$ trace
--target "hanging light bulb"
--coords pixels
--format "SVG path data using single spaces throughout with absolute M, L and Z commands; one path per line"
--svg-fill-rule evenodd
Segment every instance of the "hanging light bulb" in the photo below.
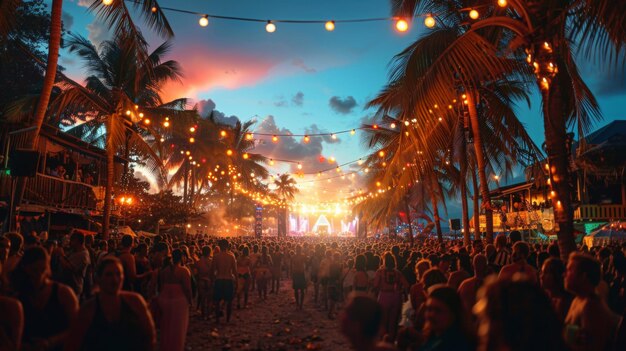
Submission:
M 325 24 L 325 29 L 328 31 L 333 31 L 335 28 L 335 22 L 331 20 L 332 21 L 327 21 Z
M 246 140 L 253 140 L 253 138 L 254 138 L 252 133 L 247 133 L 246 136 Z
M 229 148 L 226 152 L 226 153 L 228 156 L 232 156 L 233 155 L 233 151 L 230 149 Z
M 506 7 L 507 5 L 507 0 L 498 0 L 497 2 L 498 6 L 502 7 Z
M 150 125 L 151 121 L 151 120 L 147 118 L 143 120 L 144 124 L 149 125 Z
M 395 129 L 396 128 L 396 124 L 395 123 L 391 123 L 390 126 L 391 129 Z
M 428 28 L 432 28 L 436 25 L 436 21 L 434 17 L 433 16 L 429 14 L 425 19 L 424 21 L 424 25 Z
M 350 132 L 351 135 L 355 135 L 356 131 L 355 129 L 352 129 Z
M 190 143 L 195 143 L 195 138 L 194 137 L 190 137 L 189 140 Z
M 406 32 L 408 29 L 408 23 L 406 20 L 402 19 L 398 19 L 395 24 L 395 28 L 400 32 Z
M 310 141 L 310 137 L 307 135 L 305 135 L 303 139 L 304 142 L 307 143 Z
M 272 33 L 276 31 L 276 26 L 272 21 L 268 21 L 265 28 L 268 33 Z
M 208 16 L 206 14 L 199 19 L 199 24 L 201 27 L 205 27 L 208 26 L 209 22 Z
M 302 165 L 303 164 L 299 163 L 298 162 L 297 167 L 300 171 L 302 169 Z
M 276 135 L 273 135 L 272 138 L 272 142 L 277 143 L 279 139 L 278 138 Z
M 385 156 L 385 152 L 381 150 L 381 151 L 378 152 L 379 157 L 384 157 Z
M 269 162 L 270 166 L 273 166 L 275 163 L 273 159 L 270 159 Z
M 108 6 L 112 4 L 114 0 L 102 0 L 103 5 Z
M 130 116 L 131 115 L 131 111 L 129 110 L 127 110 L 126 113 L 127 116 Z
M 163 124 L 164 127 L 167 128 L 170 126 L 170 122 L 168 121 L 164 121 Z
M 332 133 L 334 134 L 331 134 L 331 138 L 334 140 L 338 139 L 337 138 L 336 134 Z
M 196 131 L 195 126 L 194 128 L 193 126 L 189 128 L 189 130 L 192 134 L 193 133 Z
M 227 132 L 223 130 L 221 132 L 220 130 L 220 135 L 221 137 L 225 137 L 227 136 Z
M 139 117 L 142 118 L 144 117 L 144 114 L 143 113 L 139 113 Z
M 152 14 L 153 13 L 156 13 L 158 10 L 159 9 L 155 6 L 154 5 L 151 9 Z
M 474 20 L 478 19 L 479 17 L 479 12 L 477 10 L 473 9 L 469 12 L 469 17 Z
M 245 160 L 249 159 L 249 154 L 247 153 L 245 153 L 242 155 L 243 159 L 247 159 Z

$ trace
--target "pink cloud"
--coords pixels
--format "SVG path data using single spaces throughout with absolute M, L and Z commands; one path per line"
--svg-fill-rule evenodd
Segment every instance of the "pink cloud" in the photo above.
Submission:
M 253 85 L 267 77 L 271 69 L 279 63 L 279 61 L 243 53 L 216 51 L 212 51 L 207 47 L 194 44 L 184 44 L 184 46 L 176 46 L 175 51 L 168 58 L 178 61 L 183 69 L 184 76 L 182 84 L 175 82 L 170 83 L 164 88 L 163 96 L 166 101 L 182 97 L 197 98 L 199 92 L 205 92 L 218 87 L 229 89 L 236 89 L 241 87 Z

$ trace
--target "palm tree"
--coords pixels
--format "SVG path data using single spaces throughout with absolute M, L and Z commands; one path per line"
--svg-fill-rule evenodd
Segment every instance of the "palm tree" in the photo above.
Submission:
M 282 210 L 278 210 L 278 236 L 287 236 L 287 217 L 288 213 L 287 202 L 292 201 L 299 190 L 296 186 L 296 181 L 288 174 L 280 174 L 274 181 L 275 190 L 274 191 L 276 195 L 277 195 L 281 202 L 279 206 Z
M 626 9 L 626 4 L 622 1 L 598 0 L 553 0 L 547 1 L 509 0 L 506 7 L 498 9 L 492 1 L 483 4 L 486 8 L 485 14 L 473 24 L 465 17 L 465 27 L 472 26 L 458 39 L 472 43 L 477 35 L 497 45 L 497 54 L 508 56 L 522 62 L 526 61 L 534 71 L 534 80 L 541 93 L 543 117 L 547 156 L 550 173 L 550 186 L 555 192 L 555 219 L 559 226 L 558 241 L 562 258 L 567 259 L 569 253 L 575 249 L 573 233 L 573 195 L 575 191 L 569 166 L 570 151 L 566 146 L 568 127 L 577 125 L 580 138 L 589 130 L 593 122 L 601 117 L 599 107 L 593 95 L 580 76 L 575 58 L 579 52 L 583 58 L 618 64 L 623 56 L 623 46 L 626 40 L 626 29 L 623 25 L 622 15 Z M 393 2 L 398 12 L 409 13 L 436 7 L 443 9 L 451 2 L 435 0 L 398 0 Z M 460 7 L 451 6 L 442 12 L 445 18 L 458 15 Z M 469 52 L 456 63 L 473 61 L 470 56 L 485 54 Z
M 88 141 L 105 147 L 107 154 L 107 175 L 103 219 L 103 236 L 108 234 L 114 171 L 114 155 L 119 152 L 126 152 L 130 144 L 157 174 L 165 174 L 160 157 L 150 144 L 160 142 L 157 130 L 152 127 L 151 117 L 155 119 L 155 124 L 169 116 L 175 121 L 177 115 L 185 111 L 181 109 L 185 104 L 184 98 L 164 104 L 159 95 L 160 90 L 166 82 L 180 79 L 180 69 L 176 61 L 162 61 L 162 57 L 169 51 L 170 44 L 166 42 L 153 51 L 145 61 L 139 61 L 133 47 L 122 37 L 101 43 L 99 50 L 85 38 L 73 34 L 68 41 L 69 50 L 83 59 L 90 75 L 86 79 L 85 87 L 67 79 L 61 83 L 62 91 L 52 104 L 55 117 L 70 116 L 87 120 L 70 131 Z

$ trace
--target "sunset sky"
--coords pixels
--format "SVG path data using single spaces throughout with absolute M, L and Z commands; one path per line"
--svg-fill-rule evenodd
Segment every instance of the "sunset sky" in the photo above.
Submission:
M 426 30 L 421 20 L 415 21 L 407 33 L 398 34 L 391 21 L 367 23 L 338 24 L 333 32 L 327 32 L 321 24 L 277 24 L 276 33 L 266 33 L 264 24 L 211 19 L 208 27 L 199 27 L 198 16 L 165 12 L 176 34 L 170 58 L 179 61 L 185 73 L 184 84 L 169 85 L 164 94 L 167 99 L 186 97 L 197 103 L 203 116 L 214 109 L 226 118 L 236 117 L 243 121 L 256 118 L 255 132 L 304 134 L 319 131 L 331 132 L 359 127 L 362 121 L 372 115 L 364 106 L 387 82 L 388 65 L 391 59 Z M 390 16 L 390 5 L 386 0 L 265 0 L 211 1 L 189 0 L 161 0 L 159 5 L 217 15 L 274 19 L 348 19 Z M 255 151 L 271 158 L 302 161 L 304 172 L 313 173 L 333 166 L 319 161 L 320 155 L 326 158 L 334 156 L 339 164 L 355 160 L 369 152 L 361 145 L 358 133 L 341 135 L 339 139 L 312 140 L 310 144 L 302 144 L 299 138 L 282 138 L 278 144 L 261 143 Z M 614 119 L 625 119 L 620 110 L 626 89 L 623 78 L 617 79 L 590 63 L 585 65 L 582 72 L 600 101 L 605 117 L 598 127 Z M 64 4 L 65 29 L 82 35 L 97 43 L 110 37 L 107 28 L 85 9 L 93 0 L 66 0 Z M 317 177 L 312 175 L 299 180 L 303 185 L 300 201 L 334 201 L 348 196 L 350 191 L 359 188 L 358 176 L 353 180 L 337 178 L 331 182 L 310 182 Z M 532 110 L 520 103 L 519 114 L 537 143 L 543 143 L 543 132 L 538 99 L 534 97 Z M 82 64 L 63 50 L 60 62 L 70 76 L 82 82 Z M 296 170 L 295 165 L 278 164 L 270 169 L 273 174 Z M 163 41 L 145 29 L 145 33 L 153 49 Z M 456 201 L 450 201 L 449 210 L 456 211 Z

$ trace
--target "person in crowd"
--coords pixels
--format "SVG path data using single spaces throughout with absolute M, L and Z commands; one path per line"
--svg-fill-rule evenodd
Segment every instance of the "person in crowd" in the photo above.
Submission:
M 327 315 L 329 319 L 335 319 L 335 311 L 336 305 L 340 302 L 343 291 L 341 281 L 343 269 L 342 271 L 341 253 L 335 251 L 330 262 L 329 268 L 329 272 L 327 282 L 327 293 L 329 304 L 328 312 Z
M 201 317 L 205 320 L 209 319 L 210 305 L 212 298 L 211 292 L 212 280 L 211 265 L 212 267 L 212 252 L 210 246 L 202 246 L 202 254 L 199 260 L 195 266 L 196 272 L 196 279 L 198 286 L 198 290 L 197 309 L 201 312 Z
M 528 244 L 524 242 L 518 241 L 513 246 L 512 263 L 501 268 L 499 275 L 499 279 L 506 280 L 512 280 L 516 275 L 520 275 L 534 283 L 538 283 L 538 277 L 536 269 L 529 265 L 527 261 L 530 249 Z
M 254 268 L 260 256 L 259 248 L 260 247 L 256 244 L 252 246 L 252 251 L 249 256 L 250 256 L 250 262 L 252 269 L 252 278 L 250 286 L 250 291 L 254 291 L 255 290 L 256 282 L 256 272 Z
M 596 289 L 600 282 L 602 273 L 600 263 L 592 257 L 581 253 L 573 252 L 570 256 L 566 269 L 565 278 L 565 288 L 573 294 L 574 298 L 565 319 L 565 339 L 569 348 L 575 351 L 582 350 L 608 350 L 613 343 L 617 330 L 620 317 L 610 310 L 604 300 L 597 295 Z
M 134 285 L 133 291 L 140 293 L 144 298 L 147 297 L 147 287 L 149 279 L 152 273 L 151 265 L 150 264 L 150 260 L 148 257 L 148 245 L 145 243 L 138 244 L 134 255 L 136 276 L 137 278 Z
M 84 245 L 85 241 L 84 235 L 75 231 L 71 236 L 69 244 L 71 250 L 69 255 L 65 255 L 63 251 L 60 251 L 59 262 L 62 272 L 62 281 L 73 289 L 75 293 L 79 298 L 82 294 L 84 281 L 90 261 L 90 255 Z
M 139 294 L 122 290 L 124 278 L 123 266 L 120 260 L 114 257 L 106 257 L 99 264 L 96 270 L 96 277 L 99 289 L 95 296 L 81 306 L 79 314 L 68 335 L 65 350 L 69 351 L 88 350 L 93 351 L 104 350 L 126 350 L 130 351 L 143 350 L 148 351 L 156 349 L 156 335 L 154 323 L 145 301 Z
M 353 285 L 353 291 L 360 293 L 367 293 L 371 288 L 369 276 L 367 275 L 366 268 L 366 257 L 361 254 L 356 256 L 355 261 L 355 271 Z
M 304 294 L 307 284 L 305 275 L 306 257 L 302 253 L 302 246 L 296 244 L 295 251 L 291 256 L 290 263 L 290 269 L 292 280 L 292 287 L 294 291 L 294 295 L 297 309 L 303 310 Z
M 247 309 L 248 303 L 249 293 L 249 289 L 251 278 L 251 261 L 249 255 L 249 248 L 246 246 L 244 246 L 241 251 L 241 255 L 237 260 L 237 308 L 240 309 L 241 307 L 241 300 L 243 296 L 244 303 L 243 306 Z
M 214 293 L 213 300 L 215 304 L 216 316 L 216 321 L 219 325 L 219 319 L 222 312 L 220 304 L 223 301 L 226 306 L 226 319 L 227 323 L 230 321 L 232 312 L 232 301 L 234 297 L 235 289 L 235 282 L 237 271 L 237 264 L 235 256 L 229 249 L 229 242 L 225 238 L 218 241 L 219 248 L 219 252 L 214 254 L 211 270 L 213 274 L 214 288 Z M 267 250 L 265 254 L 267 258 Z
M 259 299 L 263 300 L 267 300 L 268 285 L 267 287 L 268 282 L 271 278 L 272 257 L 268 253 L 268 246 L 261 246 L 261 253 L 255 264 L 254 269 L 255 273 L 257 290 Z
M 160 293 L 158 299 L 158 303 L 160 315 L 160 322 L 161 338 L 160 347 L 164 350 L 180 351 L 184 350 L 185 342 L 189 320 L 189 309 L 192 304 L 191 274 L 188 268 L 184 266 L 183 257 L 183 252 L 179 249 L 173 250 L 171 259 L 159 273 L 159 279 Z
M 24 325 L 24 312 L 21 302 L 17 299 L 10 297 L 0 295 L 0 311 L 3 311 L 0 315 L 0 350 L 15 351 L 21 350 L 21 344 Z M 0 247 L 6 243 L 10 244 L 9 240 L 3 241 L 4 237 L 0 237 Z M 3 261 L 0 261 L 0 276 L 2 276 L 2 267 Z M 8 249 L 3 249 L 6 253 L 8 256 Z M 0 291 L 2 291 L 2 283 L 0 283 Z M 0 255 L 3 255 L 2 251 L 0 251 Z
M 376 273 L 373 286 L 378 293 L 378 301 L 385 312 L 383 318 L 383 327 L 386 334 L 393 340 L 395 340 L 402 303 L 402 295 L 404 290 L 408 289 L 408 284 L 401 272 L 396 269 L 396 263 L 395 258 L 390 252 L 386 252 L 383 257 L 384 265 Z
M 454 288 L 446 285 L 434 285 L 429 291 L 428 297 L 425 304 L 425 318 L 426 322 L 423 333 L 425 341 L 420 350 L 440 351 L 447 350 L 454 351 L 474 350 L 475 339 L 468 315 L 459 296 Z
M 10 242 L 8 256 L 3 265 L 4 265 L 3 271 L 5 276 L 9 276 L 9 275 L 17 266 L 22 256 L 22 251 L 24 240 L 21 234 L 14 232 L 9 232 L 4 234 L 4 238 L 8 239 Z
M 118 257 L 122 263 L 125 274 L 124 275 L 123 289 L 127 291 L 134 291 L 134 287 L 135 283 L 138 278 L 136 268 L 135 257 L 131 251 L 133 247 L 133 237 L 127 234 L 122 237 L 121 244 L 119 248 Z
M 395 350 L 392 346 L 384 344 L 378 342 L 381 326 L 383 319 L 383 307 L 371 297 L 364 295 L 354 295 L 341 314 L 340 321 L 340 328 L 342 333 L 349 341 L 353 349 L 363 351 L 380 351 Z
M 542 287 L 550 299 L 553 307 L 559 317 L 560 321 L 564 321 L 570 307 L 573 297 L 565 288 L 564 282 L 565 266 L 559 258 L 548 258 L 543 264 L 540 273 L 540 282 Z
M 491 351 L 501 350 L 520 351 L 532 350 L 537 351 L 567 351 L 561 332 L 562 324 L 551 306 L 550 300 L 538 285 L 528 280 L 492 279 L 486 283 L 486 287 L 480 290 L 478 300 L 474 308 L 474 312 L 478 317 L 478 346 L 478 350 Z
M 471 313 L 472 309 L 476 302 L 477 292 L 481 288 L 488 273 L 488 261 L 486 256 L 478 253 L 473 260 L 474 276 L 463 281 L 459 287 L 458 290 L 460 297 L 466 310 Z
M 17 267 L 11 274 L 11 287 L 22 304 L 24 313 L 24 330 L 21 347 L 25 350 L 62 350 L 71 324 L 75 318 L 78 311 L 78 301 L 76 295 L 70 287 L 56 282 L 49 279 L 50 271 L 48 253 L 41 247 L 35 247 L 25 251 Z
M 495 255 L 493 258 L 493 263 L 496 268 L 498 272 L 505 266 L 511 263 L 511 255 L 507 248 L 507 240 L 505 234 L 498 234 L 495 239 L 495 246 L 496 250 Z
M 270 293 L 278 293 L 280 284 L 281 273 L 281 269 L 284 257 L 283 253 L 281 251 L 281 247 L 277 244 L 270 256 L 272 261 L 271 272 Z
M 0 239 L 0 265 L 6 265 L 9 257 L 9 254 L 11 250 L 11 241 L 5 236 L 1 236 Z

